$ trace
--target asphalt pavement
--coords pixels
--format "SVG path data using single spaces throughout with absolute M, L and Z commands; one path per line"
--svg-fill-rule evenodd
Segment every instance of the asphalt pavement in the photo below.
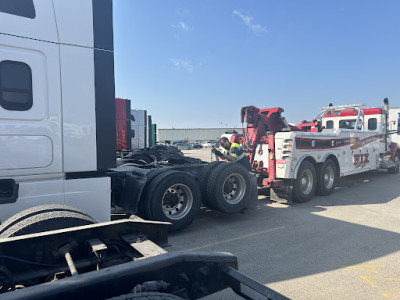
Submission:
M 240 271 L 292 299 L 400 299 L 400 174 L 392 175 L 383 170 L 378 170 L 341 178 L 336 189 L 331 195 L 323 197 L 317 196 L 307 203 L 288 205 L 271 202 L 267 196 L 259 196 L 258 209 L 247 211 L 243 214 L 226 215 L 203 207 L 192 225 L 182 231 L 170 235 L 169 241 L 172 246 L 167 251 L 182 250 L 200 250 L 230 252 L 238 257 Z M 209 149 L 183 151 L 187 155 L 209 161 L 212 157 Z M 235 293 L 228 289 L 203 299 L 241 299 Z

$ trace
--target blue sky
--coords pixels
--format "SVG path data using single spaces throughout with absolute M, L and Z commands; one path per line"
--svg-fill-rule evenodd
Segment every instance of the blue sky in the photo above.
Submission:
M 262 108 L 282 106 L 287 121 L 293 123 L 314 118 L 322 107 L 331 102 L 337 104 L 366 103 L 370 106 L 381 106 L 384 97 L 388 97 L 392 106 L 400 106 L 400 0 L 284 0 L 280 1 L 260 0 L 114 0 L 114 29 L 116 96 L 133 100 L 132 108 L 147 109 L 160 128 L 237 127 L 241 127 L 239 116 L 242 106 L 252 105 Z

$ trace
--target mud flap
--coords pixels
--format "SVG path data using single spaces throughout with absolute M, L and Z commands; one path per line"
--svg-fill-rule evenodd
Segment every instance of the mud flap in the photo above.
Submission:
M 131 213 L 136 214 L 138 210 L 138 203 L 144 187 L 147 181 L 145 174 L 135 173 L 133 171 L 124 173 L 120 172 L 118 173 L 114 173 L 113 176 L 110 176 L 112 181 L 112 195 L 113 203 L 117 205 L 126 211 Z
M 270 188 L 270 199 L 277 202 L 282 203 L 289 204 L 293 203 L 292 199 L 292 195 L 293 187 L 291 186 L 285 186 L 285 188 Z
M 247 209 L 256 210 L 257 208 L 258 196 L 257 181 L 257 177 L 255 173 L 249 172 L 250 182 L 250 194 L 249 198 L 245 207 Z

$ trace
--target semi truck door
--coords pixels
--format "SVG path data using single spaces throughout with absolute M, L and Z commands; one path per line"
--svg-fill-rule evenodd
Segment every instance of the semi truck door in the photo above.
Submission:
M 22 1 L 15 5 L 13 0 L 1 0 L 0 5 L 0 152 L 1 156 L 0 165 L 0 177 L 11 176 L 62 173 L 61 124 L 61 110 L 59 50 L 57 33 L 52 2 L 48 0 L 33 1 L 29 0 Z

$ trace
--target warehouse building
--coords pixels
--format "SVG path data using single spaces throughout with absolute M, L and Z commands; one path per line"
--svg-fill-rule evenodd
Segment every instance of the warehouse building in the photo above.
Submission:
M 233 133 L 234 131 L 238 133 L 242 133 L 242 128 L 183 128 L 181 129 L 158 129 L 158 133 L 157 140 L 159 142 L 165 142 L 188 141 L 218 141 L 222 134 L 227 133 Z

